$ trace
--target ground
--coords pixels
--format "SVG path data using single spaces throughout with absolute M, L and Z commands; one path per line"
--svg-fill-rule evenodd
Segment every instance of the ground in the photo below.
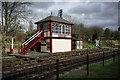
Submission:
M 61 80 L 65 78 L 65 79 L 68 78 L 74 78 L 72 79 L 78 78 L 82 78 L 80 79 L 85 78 L 118 78 L 120 74 L 119 75 L 119 70 L 120 64 L 118 64 L 118 60 L 117 58 L 115 62 L 113 62 L 112 58 L 111 60 L 105 61 L 105 65 L 103 68 L 102 63 L 92 64 L 89 66 L 89 72 L 90 72 L 88 76 L 87 77 L 86 71 L 86 67 L 82 67 L 84 68 L 78 70 L 72 71 L 68 74 L 63 74 L 65 75 L 60 76 Z

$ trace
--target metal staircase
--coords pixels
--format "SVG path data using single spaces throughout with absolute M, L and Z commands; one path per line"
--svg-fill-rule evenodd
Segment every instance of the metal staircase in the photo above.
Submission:
M 42 39 L 44 39 L 44 30 L 40 31 L 38 31 L 31 37 L 26 41 L 25 42 L 21 44 L 21 52 L 18 52 L 22 55 L 23 55 L 31 48 Z

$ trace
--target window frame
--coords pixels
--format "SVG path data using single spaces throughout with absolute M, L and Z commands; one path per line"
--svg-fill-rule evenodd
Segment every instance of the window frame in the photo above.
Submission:
M 52 25 L 52 33 L 54 34 L 58 34 L 71 35 L 71 25 L 63 24 L 53 22 Z M 55 31 L 54 32 L 54 30 L 55 30 Z

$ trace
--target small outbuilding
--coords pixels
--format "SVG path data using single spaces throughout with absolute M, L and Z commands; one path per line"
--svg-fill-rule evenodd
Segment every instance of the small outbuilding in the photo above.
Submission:
M 73 49 L 83 49 L 83 41 L 82 40 L 74 39 L 72 45 L 73 43 Z

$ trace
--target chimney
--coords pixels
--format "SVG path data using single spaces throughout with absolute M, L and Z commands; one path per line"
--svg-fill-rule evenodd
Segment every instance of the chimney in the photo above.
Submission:
M 61 12 L 63 12 L 61 8 L 58 12 L 58 17 L 62 18 L 63 13 Z
M 52 16 L 52 12 L 51 10 L 51 15 L 49 16 Z

